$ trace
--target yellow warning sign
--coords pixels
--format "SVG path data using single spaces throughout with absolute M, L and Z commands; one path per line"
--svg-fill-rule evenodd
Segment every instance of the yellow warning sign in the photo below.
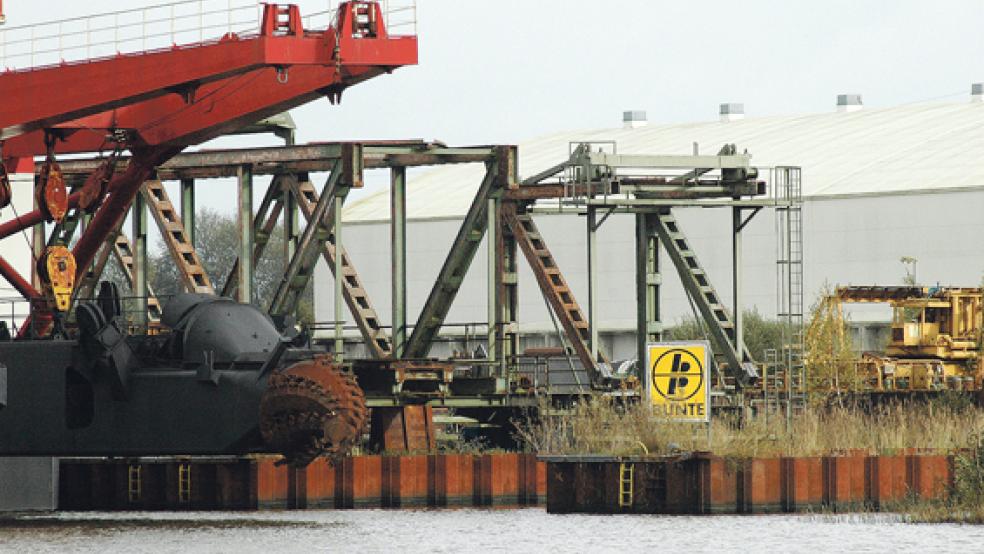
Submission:
M 709 345 L 705 342 L 694 342 L 675 342 L 653 343 L 648 345 L 647 366 L 649 370 L 649 388 L 651 400 L 655 415 L 676 421 L 689 422 L 710 422 Z

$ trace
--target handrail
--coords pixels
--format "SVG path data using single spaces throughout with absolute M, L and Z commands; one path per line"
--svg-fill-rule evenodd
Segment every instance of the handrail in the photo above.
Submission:
M 417 11 L 416 0 L 379 0 L 381 11 L 383 15 L 383 21 L 388 33 L 395 36 L 403 34 L 407 36 L 417 36 Z M 329 0 L 329 7 L 332 12 L 336 10 L 341 1 L 337 0 Z M 399 33 L 393 32 L 399 28 Z
M 125 54 L 159 50 L 180 45 L 200 44 L 215 40 L 228 32 L 241 35 L 258 34 L 261 5 L 254 0 L 177 0 L 144 7 L 103 13 L 20 26 L 0 28 L 0 70 L 21 70 L 72 62 L 79 62 Z
M 0 28 L 0 71 L 26 70 L 66 63 L 103 59 L 117 55 L 156 51 L 180 45 L 204 44 L 218 39 L 226 33 L 248 36 L 257 35 L 263 2 L 252 0 L 176 0 L 143 7 L 18 26 Z M 383 0 L 380 5 L 385 25 L 395 35 L 404 34 L 417 35 L 416 0 Z M 339 2 L 328 0 L 329 9 L 301 16 L 306 29 L 326 29 L 334 24 Z

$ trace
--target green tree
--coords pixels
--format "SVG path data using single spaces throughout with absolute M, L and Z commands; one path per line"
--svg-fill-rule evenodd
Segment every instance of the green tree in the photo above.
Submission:
M 195 247 L 204 267 L 216 291 L 221 291 L 237 258 L 239 247 L 239 236 L 238 223 L 235 217 L 205 208 L 196 212 Z M 267 308 L 285 270 L 283 229 L 278 225 L 272 233 L 263 255 L 254 269 L 254 287 L 256 303 L 261 308 Z M 177 266 L 173 261 L 164 241 L 159 239 L 155 253 L 150 258 L 148 278 L 157 295 L 163 299 L 183 290 Z M 313 320 L 313 288 L 310 282 L 299 305 L 300 320 L 309 322 Z
M 743 337 L 746 346 L 756 362 L 764 362 L 766 358 L 765 354 L 769 349 L 781 350 L 783 335 L 783 322 L 765 317 L 756 309 L 747 309 L 742 312 L 743 316 Z M 668 340 L 693 340 L 704 339 L 707 335 L 700 321 L 691 316 L 682 318 L 673 326 L 667 328 L 664 332 L 664 338 Z

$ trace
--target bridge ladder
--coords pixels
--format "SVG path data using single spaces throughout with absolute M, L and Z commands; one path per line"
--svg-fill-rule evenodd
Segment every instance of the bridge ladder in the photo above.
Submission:
M 694 252 L 671 210 L 667 208 L 658 211 L 656 229 L 660 239 L 677 270 L 685 289 L 689 294 L 707 324 L 718 350 L 724 357 L 732 374 L 742 385 L 758 377 L 757 371 L 750 362 L 752 358 L 744 344 L 735 346 L 736 334 L 735 325 L 728 311 L 725 307 Z
M 141 192 L 152 215 L 158 226 L 165 243 L 178 268 L 186 289 L 190 292 L 214 294 L 214 290 L 199 256 L 188 236 L 182 221 L 168 195 L 162 182 L 158 180 L 144 182 Z
M 372 356 L 378 358 L 386 358 L 391 356 L 392 346 L 386 331 L 382 328 L 379 316 L 372 304 L 367 292 L 357 271 L 343 246 L 336 244 L 334 236 L 330 234 L 323 243 L 322 256 L 330 269 L 334 274 L 336 255 L 342 255 L 342 288 L 343 296 Z M 312 215 L 319 200 L 319 194 L 309 180 L 289 182 L 303 218 L 310 223 Z
M 518 213 L 514 203 L 504 203 L 502 210 L 503 217 L 513 234 L 518 245 L 523 252 L 535 276 L 543 294 L 552 308 L 568 337 L 583 366 L 590 374 L 595 385 L 600 385 L 602 378 L 599 371 L 598 362 L 608 363 L 605 356 L 599 349 L 597 361 L 591 355 L 589 321 L 580 307 L 530 213 Z

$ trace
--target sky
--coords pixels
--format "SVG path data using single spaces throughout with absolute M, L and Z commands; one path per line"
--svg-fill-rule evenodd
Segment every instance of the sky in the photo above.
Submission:
M 452 145 L 510 143 L 561 130 L 620 126 L 622 110 L 647 110 L 650 123 L 715 120 L 720 102 L 743 102 L 748 117 L 831 111 L 838 93 L 861 93 L 866 106 L 889 106 L 926 100 L 966 97 L 972 82 L 984 81 L 980 58 L 984 50 L 983 1 L 833 0 L 816 1 L 718 0 L 669 1 L 491 0 L 417 0 L 419 64 L 347 89 L 340 107 L 323 99 L 293 110 L 300 142 L 357 139 L 438 139 Z M 8 27 L 160 3 L 166 0 L 120 2 L 105 0 L 3 0 Z M 200 205 L 229 211 L 227 184 L 199 190 Z M 276 144 L 275 138 L 222 139 L 220 146 Z M 326 9 L 329 0 L 298 0 L 303 14 Z

